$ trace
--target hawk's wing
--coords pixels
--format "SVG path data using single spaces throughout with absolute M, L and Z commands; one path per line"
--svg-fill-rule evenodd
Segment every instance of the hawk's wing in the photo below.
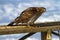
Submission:
M 34 14 L 32 12 L 31 8 L 27 8 L 29 9 L 24 10 L 19 17 L 18 16 L 15 20 L 8 24 L 10 26 L 14 24 L 15 23 L 27 23 L 29 20 Z

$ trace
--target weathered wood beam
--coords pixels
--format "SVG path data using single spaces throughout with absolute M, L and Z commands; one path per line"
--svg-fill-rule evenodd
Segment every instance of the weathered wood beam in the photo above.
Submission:
M 60 25 L 60 21 L 56 21 L 58 22 L 48 22 L 42 23 L 38 23 L 28 24 L 31 26 L 38 26 L 42 27 L 51 26 Z M 20 23 L 17 25 L 22 26 L 27 26 L 27 23 Z M 15 26 L 16 26 L 16 25 L 15 24 Z
M 5 34 L 15 34 L 20 33 L 24 33 L 37 32 L 44 32 L 50 29 L 50 30 L 55 31 L 56 30 L 60 30 L 60 25 L 56 26 L 51 26 L 43 27 L 31 26 L 30 27 L 26 26 L 0 26 L 0 35 Z
M 57 26 L 57 25 L 60 25 L 60 21 L 57 21 L 57 22 L 34 23 L 33 25 L 31 24 L 30 25 L 32 25 L 32 26 L 40 26 L 40 27 L 46 27 L 46 26 L 55 26 L 56 25 Z M 22 37 L 21 39 L 18 40 L 23 40 L 31 36 L 36 33 L 30 33 Z M 21 25 L 26 25 L 26 23 L 25 24 L 20 24 L 20 27 Z M 42 34 L 44 37 L 45 35 L 43 35 L 43 31 Z M 52 32 L 54 34 L 54 32 Z M 56 35 L 56 32 L 55 35 Z M 46 33 L 44 32 L 44 33 Z M 42 39 L 43 40 L 43 39 Z

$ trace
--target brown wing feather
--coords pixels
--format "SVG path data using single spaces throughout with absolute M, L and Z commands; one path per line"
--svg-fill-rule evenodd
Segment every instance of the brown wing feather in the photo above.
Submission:
M 34 10 L 29 8 L 27 9 L 21 13 L 21 17 L 20 15 L 18 19 L 17 17 L 17 20 L 14 20 L 19 23 L 19 22 L 22 23 L 27 23 L 34 14 L 37 14 L 32 12 L 34 12 Z M 35 12 L 36 12 L 36 11 L 35 10 Z

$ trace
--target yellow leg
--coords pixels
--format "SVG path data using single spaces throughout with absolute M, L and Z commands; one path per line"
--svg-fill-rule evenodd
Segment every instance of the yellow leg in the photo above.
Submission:
M 30 30 L 31 28 L 30 23 L 28 23 L 27 26 Z

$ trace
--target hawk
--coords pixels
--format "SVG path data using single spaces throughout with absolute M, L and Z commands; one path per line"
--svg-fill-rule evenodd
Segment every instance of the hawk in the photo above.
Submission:
M 21 13 L 20 16 L 18 16 L 15 20 L 8 24 L 8 26 L 11 26 L 15 24 L 16 25 L 20 23 L 29 23 L 27 24 L 32 23 L 42 14 L 42 13 L 46 11 L 47 10 L 43 7 L 30 7 L 28 8 Z M 35 18 L 35 19 L 34 20 L 34 18 Z M 32 21 L 31 22 L 31 20 L 32 20 Z

